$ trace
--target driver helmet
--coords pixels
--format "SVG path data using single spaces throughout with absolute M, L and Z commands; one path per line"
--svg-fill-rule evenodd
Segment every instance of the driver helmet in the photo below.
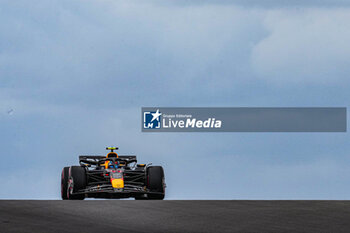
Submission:
M 118 162 L 115 162 L 115 165 L 111 160 L 108 165 L 108 168 L 118 168 Z

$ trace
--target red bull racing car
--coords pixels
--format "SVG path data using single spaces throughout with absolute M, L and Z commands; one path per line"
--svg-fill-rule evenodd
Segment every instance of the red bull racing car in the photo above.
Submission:
M 130 155 L 119 155 L 113 151 L 119 149 L 116 147 L 107 147 L 106 149 L 111 151 L 106 156 L 94 155 L 83 155 L 79 156 L 79 160 L 80 166 L 72 166 L 63 168 L 61 176 L 61 196 L 63 200 L 82 200 L 85 198 L 128 198 L 132 197 L 136 199 L 151 199 L 160 200 L 164 199 L 165 193 L 165 186 L 164 169 L 160 166 L 149 166 L 152 164 L 137 164 L 136 156 Z

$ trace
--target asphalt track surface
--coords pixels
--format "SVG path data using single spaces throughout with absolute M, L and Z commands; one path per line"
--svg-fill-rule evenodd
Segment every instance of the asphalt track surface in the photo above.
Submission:
M 43 232 L 47 233 L 51 232 L 58 233 L 70 232 L 87 233 L 111 232 L 115 233 L 122 232 L 198 232 L 202 233 L 209 232 L 289 232 L 350 232 L 350 201 L 190 201 L 150 201 L 118 200 L 76 201 L 63 201 L 1 200 L 0 205 L 0 233 L 12 232 L 19 233 Z

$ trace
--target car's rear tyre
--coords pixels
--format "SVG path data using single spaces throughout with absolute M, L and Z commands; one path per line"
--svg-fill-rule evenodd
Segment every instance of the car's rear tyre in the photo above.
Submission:
M 62 169 L 61 178 L 61 196 L 62 200 L 66 200 L 68 199 L 67 196 L 68 178 L 69 174 L 69 167 L 65 167 Z
M 148 199 L 159 200 L 163 200 L 165 195 L 165 184 L 164 171 L 162 167 L 160 166 L 152 166 L 147 168 L 147 188 L 152 192 L 156 192 L 158 193 L 153 193 L 147 194 Z
M 67 199 L 72 200 L 82 200 L 85 198 L 85 194 L 74 194 L 77 192 L 81 190 L 86 188 L 86 171 L 84 167 L 78 166 L 71 166 L 69 169 L 69 175 L 67 189 Z

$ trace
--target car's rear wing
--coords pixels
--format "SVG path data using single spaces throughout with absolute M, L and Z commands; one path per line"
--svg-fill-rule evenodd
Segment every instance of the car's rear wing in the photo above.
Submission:
M 79 158 L 80 165 L 82 163 L 93 165 L 97 165 L 101 164 L 101 162 L 108 160 L 112 160 L 105 157 L 107 156 L 97 155 L 80 155 Z M 127 163 L 137 162 L 137 159 L 135 155 L 118 155 L 118 158 L 113 158 L 114 161 L 115 160 L 124 161 Z

